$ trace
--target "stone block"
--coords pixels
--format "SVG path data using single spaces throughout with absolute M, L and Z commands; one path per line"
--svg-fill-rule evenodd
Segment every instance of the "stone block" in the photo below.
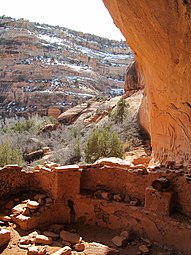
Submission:
M 168 191 L 159 191 L 150 186 L 146 188 L 145 201 L 145 210 L 154 212 L 155 213 L 164 216 L 169 216 L 171 212 L 171 208 L 172 192 Z
M 9 230 L 5 229 L 0 229 L 0 247 L 1 247 L 9 242 L 9 241 L 11 237 L 11 232 Z

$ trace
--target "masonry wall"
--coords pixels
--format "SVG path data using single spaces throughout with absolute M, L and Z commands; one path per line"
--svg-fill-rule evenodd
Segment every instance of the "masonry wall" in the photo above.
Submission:
M 128 194 L 132 198 L 136 198 L 143 202 L 145 201 L 145 193 L 146 187 L 150 186 L 153 180 L 157 179 L 162 176 L 170 180 L 171 185 L 171 189 L 173 193 L 173 210 L 184 214 L 191 217 L 191 181 L 187 180 L 181 171 L 172 171 L 168 169 L 164 169 L 151 172 L 143 175 L 139 172 L 126 169 L 122 169 L 113 167 L 103 167 L 101 168 L 95 168 L 83 169 L 81 177 L 81 190 L 91 190 L 95 191 L 99 186 L 104 186 L 110 188 L 111 191 L 115 193 L 121 193 Z
M 130 230 L 138 235 L 163 244 L 170 245 L 184 252 L 184 254 L 188 255 L 191 249 L 191 229 L 189 219 L 191 215 L 191 185 L 189 179 L 185 177 L 181 171 L 172 171 L 168 169 L 163 169 L 151 172 L 137 171 L 130 169 L 122 169 L 118 167 L 92 167 L 80 169 L 71 169 L 67 167 L 60 171 L 40 169 L 30 173 L 21 170 L 21 168 L 12 166 L 14 167 L 6 167 L 0 170 L 0 192 L 1 202 L 7 197 L 11 196 L 19 192 L 25 192 L 28 190 L 34 190 L 45 193 L 53 199 L 53 203 L 47 211 L 22 222 L 24 229 L 30 229 L 36 226 L 45 225 L 53 223 L 62 223 L 81 222 L 85 224 L 90 224 L 99 225 L 115 229 L 126 229 Z M 120 193 L 128 196 L 132 199 L 137 199 L 141 202 L 136 206 L 132 205 L 126 201 L 119 202 L 95 197 L 95 193 L 100 187 L 114 194 Z M 170 180 L 171 186 L 167 191 L 157 191 L 151 187 L 152 181 L 163 176 Z

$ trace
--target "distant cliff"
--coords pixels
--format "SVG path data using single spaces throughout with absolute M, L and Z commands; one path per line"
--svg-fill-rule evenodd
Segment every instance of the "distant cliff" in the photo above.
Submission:
M 41 114 L 47 114 L 48 109 L 57 108 L 63 111 L 77 104 L 95 96 L 106 95 L 118 95 L 123 91 L 125 71 L 127 66 L 131 63 L 134 58 L 132 52 L 126 43 L 122 41 L 118 42 L 93 35 L 75 31 L 65 28 L 30 22 L 23 19 L 16 20 L 9 17 L 0 17 L 0 113 L 5 116 L 26 115 L 37 111 Z

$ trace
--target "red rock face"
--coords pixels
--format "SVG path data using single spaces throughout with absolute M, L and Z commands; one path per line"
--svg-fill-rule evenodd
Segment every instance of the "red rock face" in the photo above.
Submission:
M 190 59 L 191 37 L 191 20 L 190 16 L 191 12 L 191 5 L 190 1 L 174 1 L 166 0 L 154 1 L 144 0 L 140 1 L 122 0 L 103 0 L 110 13 L 113 18 L 115 23 L 120 29 L 126 38 L 128 43 L 135 53 L 136 59 L 142 71 L 145 81 L 145 92 L 148 108 L 148 124 L 152 140 L 153 155 L 156 162 L 158 159 L 160 162 L 168 160 L 183 161 L 186 165 L 191 155 L 191 86 L 190 82 L 191 78 L 191 64 Z M 144 115 L 141 119 L 144 120 Z
M 140 71 L 138 65 L 136 61 L 134 61 L 127 67 L 125 79 L 125 83 L 124 88 L 125 94 L 127 97 L 140 90 L 144 88 L 144 80 Z

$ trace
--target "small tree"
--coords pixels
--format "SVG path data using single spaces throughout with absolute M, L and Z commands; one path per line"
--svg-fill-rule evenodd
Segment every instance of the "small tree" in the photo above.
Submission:
M 86 162 L 91 163 L 101 157 L 122 157 L 123 155 L 123 145 L 116 132 L 110 130 L 110 127 L 106 126 L 101 130 L 97 128 L 94 129 L 92 133 L 89 137 L 85 148 L 85 158 Z
M 113 115 L 112 118 L 113 119 L 115 123 L 123 123 L 125 115 L 126 115 L 126 110 L 128 106 L 128 105 L 125 100 L 124 97 L 120 97 L 122 98 L 118 101 L 117 105 L 116 110 Z
M 73 129 L 72 127 L 71 134 L 71 135 L 73 139 L 73 159 L 75 162 L 79 161 L 81 157 L 80 144 L 80 131 L 79 127 L 74 127 Z
M 85 151 L 84 150 L 85 154 L 85 158 L 86 162 L 91 163 L 89 162 L 94 162 L 95 160 L 99 158 L 99 149 L 98 151 L 99 145 L 98 146 L 99 131 L 97 127 L 93 130 L 93 131 L 91 135 L 90 135 L 86 144 Z

